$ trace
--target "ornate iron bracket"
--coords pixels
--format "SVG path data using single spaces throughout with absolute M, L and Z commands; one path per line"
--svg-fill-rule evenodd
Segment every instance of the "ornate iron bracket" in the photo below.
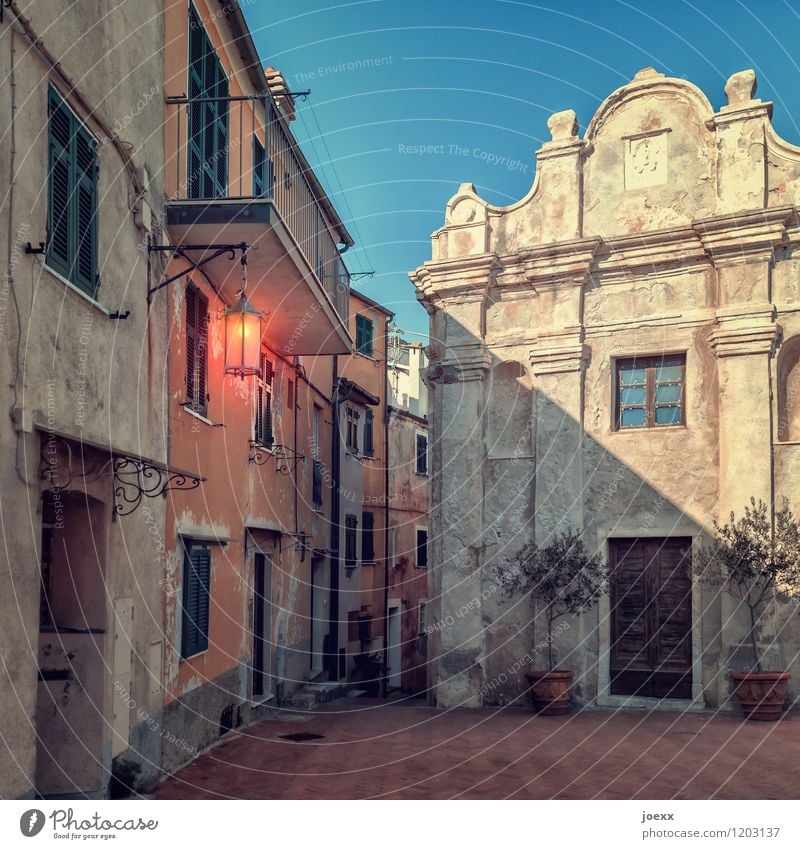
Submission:
M 51 487 L 66 491 L 71 490 L 73 479 L 80 478 L 85 484 L 95 482 L 110 471 L 114 488 L 114 516 L 124 516 L 133 513 L 145 497 L 150 498 L 165 494 L 169 490 L 189 490 L 197 488 L 206 478 L 136 457 L 109 452 L 108 459 L 100 460 L 89 466 L 84 463 L 83 446 L 77 445 L 80 456 L 73 461 L 73 449 L 70 440 L 50 433 L 42 442 L 40 450 L 39 477 L 43 480 L 49 479 Z
M 152 498 L 172 490 L 195 490 L 205 478 L 128 456 L 117 456 L 114 461 L 115 503 L 115 514 L 121 516 L 128 515 L 135 511 L 145 497 Z
M 249 443 L 250 447 L 249 461 L 258 465 L 264 465 L 270 458 L 274 458 L 276 462 L 276 471 L 283 475 L 290 475 L 295 471 L 298 462 L 305 461 L 306 457 L 288 446 L 277 444 L 270 446 L 263 445 L 251 440 Z
M 249 246 L 246 242 L 227 244 L 191 245 L 156 245 L 148 244 L 148 252 L 170 252 L 185 259 L 192 267 L 177 273 L 153 287 L 148 288 L 147 300 L 150 304 L 153 294 L 161 289 L 196 270 L 200 269 L 208 263 L 227 253 L 229 258 L 232 262 L 236 257 L 236 251 L 240 251 L 244 257 Z M 212 251 L 211 254 L 196 262 L 187 255 L 186 251 Z
M 311 535 L 306 532 L 287 533 L 287 532 L 278 538 L 278 545 L 279 553 L 281 553 L 289 547 L 289 542 L 284 549 L 283 542 L 284 535 L 294 541 L 294 551 L 301 554 L 304 557 L 307 547 L 307 541 Z

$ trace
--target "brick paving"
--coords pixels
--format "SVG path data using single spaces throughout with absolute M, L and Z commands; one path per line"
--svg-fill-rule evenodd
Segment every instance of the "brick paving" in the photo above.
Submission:
M 766 799 L 797 798 L 800 787 L 800 714 L 786 716 L 778 723 L 745 722 L 733 714 L 583 710 L 564 717 L 541 717 L 521 708 L 437 710 L 414 702 L 382 702 L 376 699 L 354 698 L 328 704 L 305 713 L 291 712 L 228 734 L 219 744 L 161 784 L 155 798 L 172 799 L 238 798 L 243 799 L 447 799 L 451 798 L 586 799 Z M 322 738 L 291 743 L 280 736 L 294 733 L 320 734 Z

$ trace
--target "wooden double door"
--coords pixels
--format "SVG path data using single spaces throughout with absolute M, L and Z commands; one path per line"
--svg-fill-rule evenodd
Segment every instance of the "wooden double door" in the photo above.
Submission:
M 692 698 L 692 641 L 691 637 L 692 619 L 691 541 L 688 537 L 659 539 L 620 539 L 611 541 L 611 659 L 610 680 L 611 694 L 686 699 Z

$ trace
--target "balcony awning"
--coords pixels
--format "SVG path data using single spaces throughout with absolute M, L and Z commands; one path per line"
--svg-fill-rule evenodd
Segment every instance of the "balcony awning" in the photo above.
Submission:
M 167 203 L 167 224 L 174 243 L 179 246 L 202 245 L 200 250 L 181 249 L 189 262 L 198 263 L 215 253 L 213 245 L 247 243 L 248 299 L 265 314 L 265 329 L 270 346 L 287 356 L 349 353 L 352 349 L 352 340 L 334 304 L 336 285 L 334 268 L 313 269 L 269 198 L 241 199 L 220 199 L 208 200 L 174 200 Z M 224 254 L 205 263 L 204 270 L 224 298 L 232 302 L 242 286 L 241 267 Z M 320 281 L 317 271 L 326 279 Z

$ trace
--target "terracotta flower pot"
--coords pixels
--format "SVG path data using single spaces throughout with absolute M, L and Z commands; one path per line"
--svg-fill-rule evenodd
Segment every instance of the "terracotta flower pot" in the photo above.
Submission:
M 542 715 L 559 715 L 568 713 L 570 709 L 570 689 L 574 675 L 574 671 L 553 670 L 555 671 L 532 671 L 525 674 L 529 682 L 535 710 Z
M 746 719 L 764 721 L 774 721 L 780 718 L 783 712 L 788 682 L 791 676 L 788 672 L 731 672 L 730 676 L 735 685 L 735 692 Z

